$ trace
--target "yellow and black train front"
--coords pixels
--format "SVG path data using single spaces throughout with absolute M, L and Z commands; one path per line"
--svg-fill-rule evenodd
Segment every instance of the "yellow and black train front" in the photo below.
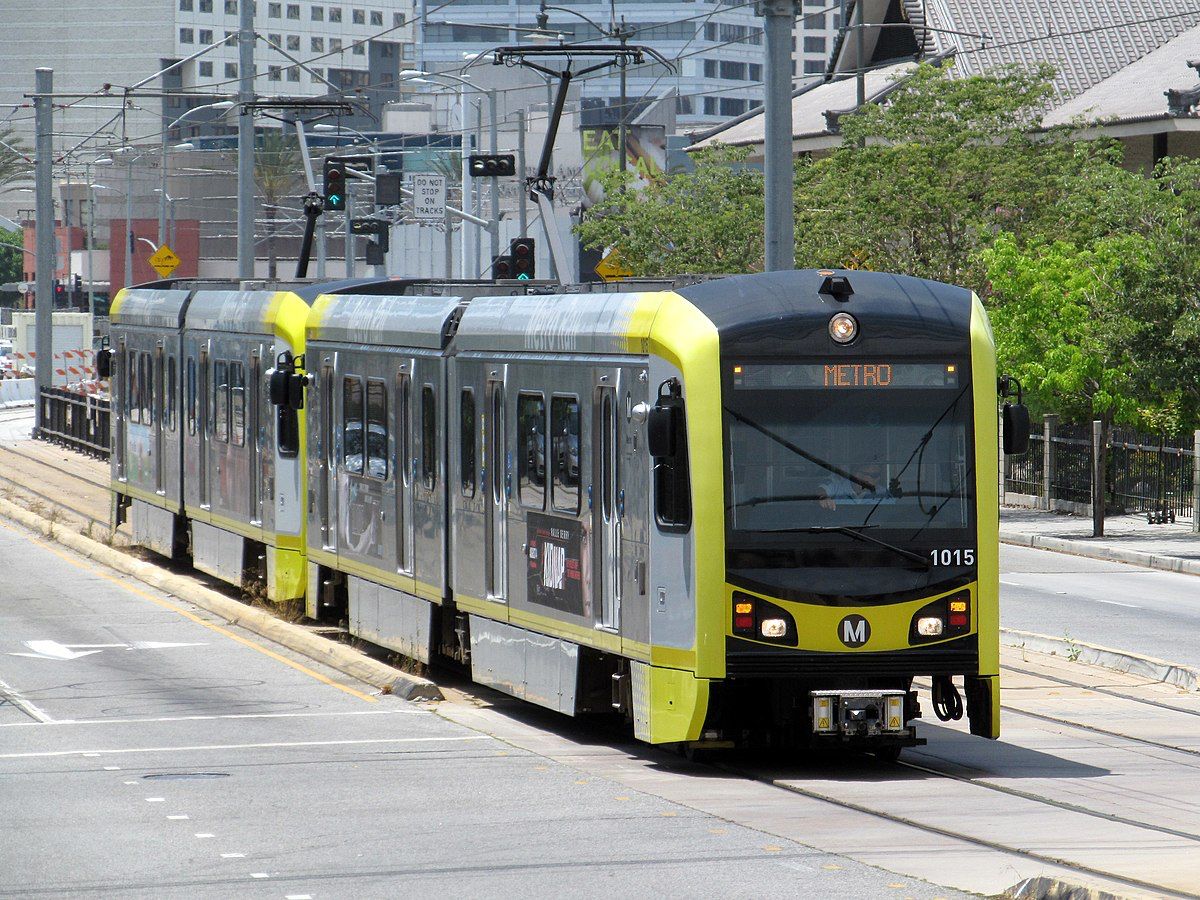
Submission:
M 892 748 L 918 743 L 912 723 L 921 713 L 913 679 L 931 678 L 934 709 L 943 720 L 968 715 L 972 733 L 993 738 L 999 733 L 996 371 L 993 339 L 983 307 L 971 291 L 927 280 L 880 273 L 804 271 L 719 280 L 677 291 L 715 326 L 719 347 L 719 412 L 711 397 L 687 406 L 693 484 L 700 485 L 720 465 L 722 528 L 715 527 L 716 497 L 696 496 L 698 577 L 715 570 L 705 548 L 723 558 L 722 597 L 706 583 L 696 593 L 721 608 L 719 637 L 716 616 L 699 616 L 697 675 L 712 673 L 702 733 L 710 739 L 795 746 L 831 743 Z M 697 431 L 715 438 L 714 415 L 720 418 L 720 442 L 695 440 Z

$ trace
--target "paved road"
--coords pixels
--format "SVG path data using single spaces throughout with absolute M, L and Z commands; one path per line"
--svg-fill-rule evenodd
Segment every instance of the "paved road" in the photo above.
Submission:
M 355 898 L 383 896 L 697 896 L 945 897 L 962 896 L 707 815 L 496 739 L 397 698 L 373 696 L 360 685 L 214 620 L 206 613 L 121 578 L 0 523 L 0 781 L 5 835 L 0 844 L 0 896 L 46 896 Z
M 1003 544 L 1001 550 L 1001 625 L 1058 637 L 1066 635 L 1079 640 L 1200 667 L 1200 577 L 1156 571 L 1134 566 Z

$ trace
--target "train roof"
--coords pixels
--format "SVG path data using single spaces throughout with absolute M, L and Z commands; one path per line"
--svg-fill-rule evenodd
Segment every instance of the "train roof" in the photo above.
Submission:
M 289 298 L 295 303 L 298 299 L 296 294 L 286 291 L 201 290 L 194 293 L 186 313 L 186 326 L 190 329 L 248 334 L 261 334 L 272 335 L 276 333 L 276 320 Z
M 307 340 L 370 345 L 443 349 L 455 313 L 465 301 L 459 296 L 433 296 L 397 294 L 324 294 L 317 299 L 309 316 L 306 330 Z
M 471 301 L 460 321 L 454 343 L 457 349 L 463 351 L 480 350 L 534 352 L 571 352 L 601 354 L 623 354 L 631 352 L 630 338 L 644 336 L 645 327 L 637 328 L 638 316 L 647 314 L 646 303 L 658 294 L 652 292 L 592 293 L 478 297 Z
M 110 322 L 114 325 L 130 325 L 177 330 L 182 327 L 191 291 L 185 290 L 136 287 L 120 291 L 110 308 Z

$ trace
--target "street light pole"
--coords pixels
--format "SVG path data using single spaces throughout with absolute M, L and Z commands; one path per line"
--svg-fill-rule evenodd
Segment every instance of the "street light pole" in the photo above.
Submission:
M 49 68 L 37 68 L 35 73 L 36 163 L 35 175 L 36 237 L 36 270 L 35 331 L 37 355 L 35 361 L 36 386 L 39 392 L 51 387 L 53 362 L 53 279 L 56 263 L 52 173 L 53 70 Z M 35 436 L 43 425 L 43 406 L 39 399 L 35 408 Z
M 127 176 L 126 193 L 126 217 L 124 288 L 132 287 L 133 282 L 132 278 L 133 252 L 134 238 L 132 230 L 132 167 L 133 159 L 131 154 L 127 150 L 126 157 Z
M 238 124 L 237 211 L 237 234 L 238 276 L 240 280 L 253 279 L 255 272 L 254 218 L 254 135 L 253 112 L 249 105 L 254 100 L 254 0 L 239 0 L 239 88 L 238 92 L 239 114 Z
M 798 0 L 761 0 L 760 9 L 764 17 L 765 59 L 765 126 L 764 149 L 765 215 L 765 272 L 794 269 L 794 166 L 792 150 L 792 38 Z

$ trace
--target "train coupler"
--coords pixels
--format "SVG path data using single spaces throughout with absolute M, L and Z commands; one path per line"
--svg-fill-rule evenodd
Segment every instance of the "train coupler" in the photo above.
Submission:
M 857 742 L 865 741 L 914 746 L 925 742 L 916 737 L 909 720 L 919 716 L 919 706 L 914 710 L 907 691 L 898 689 L 857 690 L 819 690 L 810 692 L 812 734 L 817 738 L 831 738 Z

